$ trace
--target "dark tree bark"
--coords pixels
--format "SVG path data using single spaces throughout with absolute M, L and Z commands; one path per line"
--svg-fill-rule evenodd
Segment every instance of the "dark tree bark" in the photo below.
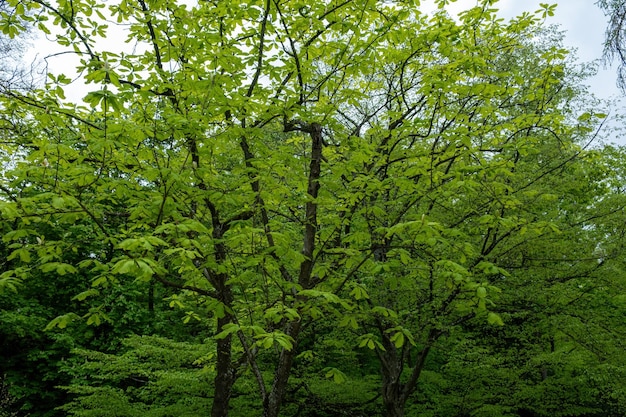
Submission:
M 322 127 L 318 124 L 300 124 L 298 129 L 309 133 L 311 140 L 311 157 L 309 168 L 307 193 L 310 197 L 305 205 L 305 211 L 306 221 L 304 231 L 302 253 L 305 258 L 299 267 L 298 284 L 304 289 L 310 289 L 314 287 L 315 283 L 311 276 L 314 264 L 315 242 L 318 228 L 317 219 L 317 213 L 318 205 L 316 201 L 320 187 L 320 183 L 323 141 L 322 136 Z M 286 393 L 287 385 L 294 358 L 297 352 L 297 342 L 303 323 L 299 320 L 293 320 L 284 327 L 284 333 L 294 339 L 294 347 L 290 350 L 283 349 L 280 354 L 271 389 L 264 400 L 264 417 L 278 417 L 282 403 Z

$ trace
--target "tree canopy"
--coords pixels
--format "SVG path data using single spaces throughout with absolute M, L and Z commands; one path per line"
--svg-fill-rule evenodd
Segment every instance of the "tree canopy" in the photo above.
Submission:
M 4 119 L 0 211 L 5 259 L 0 276 L 7 335 L 16 336 L 21 325 L 34 347 L 54 341 L 42 360 L 60 373 L 53 378 L 64 394 L 48 411 L 82 416 L 195 415 L 315 415 L 311 403 L 333 415 L 332 383 L 353 382 L 359 392 L 338 394 L 353 411 L 396 417 L 407 415 L 623 415 L 624 386 L 601 378 L 607 372 L 619 379 L 623 365 L 617 343 L 623 337 L 624 150 L 591 146 L 605 115 L 585 99 L 584 79 L 555 32 L 541 25 L 552 6 L 505 21 L 497 17 L 497 1 L 485 0 L 455 17 L 448 14 L 443 0 L 428 14 L 412 1 L 331 0 L 314 3 L 292 0 L 179 2 L 168 0 L 115 1 L 9 1 L 13 10 L 2 15 L 2 30 L 11 37 L 19 37 L 26 21 L 77 58 L 77 75 L 50 72 L 44 87 L 29 90 L 7 89 L 0 98 Z M 76 81 L 85 83 L 82 103 L 65 97 Z M 2 351 L 14 364 L 19 361 L 8 344 Z M 567 390 L 595 388 L 579 398 Z

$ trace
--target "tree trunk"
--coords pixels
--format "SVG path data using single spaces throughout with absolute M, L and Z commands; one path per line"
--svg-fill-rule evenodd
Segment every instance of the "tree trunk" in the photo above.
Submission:
M 398 400 L 388 399 L 383 399 L 385 410 L 385 417 L 404 417 L 404 403 L 401 404 Z
M 300 126 L 299 130 L 306 131 L 311 136 L 311 156 L 309 169 L 307 193 L 310 197 L 305 206 L 305 213 L 306 219 L 303 240 L 302 253 L 305 258 L 301 263 L 298 278 L 298 284 L 304 289 L 312 289 L 316 284 L 311 278 L 314 262 L 315 242 L 318 230 L 317 213 L 318 206 L 317 200 L 320 184 L 323 139 L 322 141 L 322 126 L 316 123 L 312 123 L 305 126 Z M 285 394 L 294 358 L 297 351 L 297 344 L 302 323 L 299 319 L 287 324 L 283 332 L 292 338 L 294 345 L 291 350 L 282 349 L 276 369 L 271 390 L 267 394 L 263 404 L 264 408 L 263 417 L 278 417 Z M 293 126 L 286 126 L 284 130 L 289 131 Z
M 265 399 L 263 405 L 263 417 L 278 417 L 282 403 L 286 393 L 287 385 L 296 351 L 297 351 L 295 343 L 293 349 L 290 350 L 282 349 L 276 369 L 272 386 Z M 287 327 L 285 333 L 297 341 L 301 327 L 301 321 L 293 321 Z
M 403 359 L 400 352 L 390 343 L 386 337 L 383 337 L 383 343 L 385 346 L 386 350 L 379 353 L 381 363 L 382 385 L 382 395 L 385 412 L 385 417 L 404 417 L 404 407 L 406 400 L 404 397 L 404 387 L 401 381 L 401 377 L 403 366 Z
M 403 417 L 405 412 L 405 406 L 408 399 L 416 389 L 418 381 L 425 364 L 426 359 L 430 351 L 430 347 L 434 341 L 438 337 L 438 333 L 433 330 L 430 333 L 427 345 L 420 351 L 416 359 L 415 363 L 411 365 L 411 372 L 404 384 L 402 381 L 402 374 L 405 363 L 405 353 L 402 348 L 398 349 L 394 345 L 390 340 L 387 334 L 383 332 L 382 343 L 386 350 L 377 352 L 381 363 L 382 385 L 382 396 L 385 409 L 385 417 Z
M 216 375 L 214 379 L 214 398 L 211 413 L 211 417 L 227 417 L 229 412 L 229 404 L 232 393 L 232 388 L 237 378 L 236 371 L 232 361 L 232 334 L 216 341 L 217 346 L 216 352 L 217 356 L 216 361 Z M 233 296 L 231 287 L 226 284 L 227 276 L 223 274 L 219 274 L 216 281 L 216 287 L 218 298 L 224 305 L 224 316 L 217 319 L 217 333 L 222 332 L 225 326 L 234 322 L 234 317 L 227 310 L 232 308 Z
M 228 336 L 217 341 L 217 348 L 216 375 L 214 379 L 215 388 L 214 391 L 214 398 L 211 411 L 211 417 L 227 417 L 229 410 L 229 404 L 235 379 L 235 370 L 231 364 L 232 356 L 231 346 L 232 344 L 232 335 Z M 232 322 L 228 316 L 218 319 L 218 330 L 223 328 L 224 324 Z

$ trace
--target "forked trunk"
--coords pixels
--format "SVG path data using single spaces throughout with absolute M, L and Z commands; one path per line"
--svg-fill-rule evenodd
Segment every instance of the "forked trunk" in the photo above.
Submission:
M 431 332 L 428 345 L 423 348 L 419 353 L 415 362 L 411 368 L 411 372 L 405 382 L 402 382 L 402 373 L 405 367 L 405 356 L 403 350 L 395 347 L 386 334 L 383 338 L 383 344 L 386 350 L 378 352 L 381 363 L 382 385 L 382 395 L 385 412 L 385 417 L 403 417 L 405 413 L 405 409 L 406 403 L 415 390 L 429 352 L 431 343 L 436 339 L 435 333 Z

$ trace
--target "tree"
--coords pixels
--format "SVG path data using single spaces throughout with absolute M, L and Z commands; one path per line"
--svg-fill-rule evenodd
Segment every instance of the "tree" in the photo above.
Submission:
M 29 93 L 12 90 L 5 94 L 4 113 L 24 123 L 4 149 L 23 156 L 6 176 L 0 212 L 11 229 L 3 236 L 14 262 L 0 277 L 4 287 L 27 286 L 34 272 L 81 276 L 90 281 L 75 297 L 94 301 L 111 288 L 137 284 L 150 294 L 155 285 L 170 288 L 169 305 L 181 308 L 188 322 L 213 320 L 209 330 L 215 342 L 215 370 L 211 416 L 227 416 L 234 385 L 245 372 L 253 373 L 265 417 L 278 417 L 304 329 L 323 317 L 359 332 L 359 345 L 375 350 L 382 366 L 382 390 L 386 416 L 401 416 L 433 346 L 443 336 L 473 318 L 499 324 L 502 318 L 489 309 L 497 289 L 490 281 L 506 274 L 497 255 L 525 232 L 541 238 L 553 230 L 534 208 L 548 198 L 544 180 L 562 173 L 561 168 L 580 154 L 578 135 L 587 135 L 600 115 L 588 114 L 574 122 L 565 97 L 554 93 L 567 87 L 562 48 L 550 46 L 535 59 L 507 67 L 523 40 L 536 35 L 540 17 L 528 13 L 505 24 L 496 19 L 489 0 L 462 14 L 459 23 L 442 11 L 428 17 L 410 2 L 331 1 L 309 4 L 296 1 L 200 2 L 192 6 L 167 0 L 126 2 L 105 6 L 93 0 L 51 3 L 38 0 L 24 3 L 35 25 L 79 57 L 78 69 L 90 89 L 82 104 L 66 102 L 67 74 L 50 74 L 45 88 Z M 58 315 L 49 325 L 63 327 L 80 318 L 93 325 L 114 321 L 106 305 L 93 304 L 87 313 Z M 102 50 L 100 40 L 107 36 L 107 20 L 126 26 L 134 50 Z M 535 148 L 545 141 L 562 152 L 555 161 L 545 161 Z M 273 367 L 269 379 L 262 371 L 261 358 Z
M 624 286 L 622 240 L 616 233 L 623 223 L 624 194 L 611 184 L 621 177 L 622 163 L 611 148 L 588 152 L 586 157 L 570 165 L 559 179 L 550 182 L 550 188 L 558 197 L 558 203 L 542 207 L 545 214 L 558 229 L 558 233 L 516 242 L 515 249 L 511 248 L 504 267 L 511 273 L 497 284 L 502 291 L 495 308 L 506 324 L 502 328 L 487 327 L 479 323 L 467 323 L 447 346 L 451 354 L 439 377 L 445 381 L 442 389 L 465 393 L 446 401 L 457 401 L 458 408 L 471 415 L 621 415 L 625 397 L 621 380 L 623 327 L 618 323 L 623 318 L 622 295 Z
M 599 0 L 595 3 L 606 13 L 604 14 L 608 16 L 609 20 L 605 35 L 604 54 L 604 59 L 610 62 L 617 58 L 619 64 L 618 73 L 618 85 L 623 91 L 626 86 L 626 53 L 624 36 L 626 32 L 626 28 L 624 25 L 624 19 L 626 16 L 626 3 L 622 0 Z
M 381 360 L 382 389 L 387 415 L 403 415 L 404 405 L 415 390 L 429 353 L 441 337 L 477 315 L 486 315 L 490 324 L 502 323 L 497 314 L 485 310 L 495 289 L 488 280 L 506 277 L 511 248 L 529 240 L 550 238 L 559 229 L 545 213 L 546 203 L 554 199 L 554 189 L 546 185 L 584 157 L 581 140 L 590 132 L 586 123 L 592 115 L 581 117 L 581 123 L 563 124 L 563 119 L 573 116 L 563 106 L 570 106 L 577 93 L 576 80 L 562 77 L 566 67 L 564 50 L 554 43 L 526 45 L 517 21 L 506 29 L 489 27 L 489 11 L 477 8 L 463 15 L 461 28 L 445 18 L 437 22 L 452 41 L 439 40 L 443 52 L 453 51 L 458 41 L 467 52 L 473 45 L 491 59 L 476 53 L 477 63 L 463 64 L 475 57 L 449 58 L 455 69 L 451 80 L 446 79 L 447 55 L 439 50 L 434 55 L 445 64 L 432 66 L 441 94 L 435 107 L 425 97 L 423 105 L 419 101 L 421 86 L 432 80 L 411 72 L 416 62 L 401 62 L 396 68 L 391 60 L 383 84 L 390 89 L 379 94 L 382 98 L 399 97 L 397 114 L 410 113 L 410 99 L 416 97 L 421 109 L 395 135 L 381 137 L 398 141 L 376 153 L 377 160 L 351 170 L 364 178 L 368 187 L 366 207 L 352 217 L 351 227 L 361 224 L 369 244 L 374 243 L 372 256 L 359 272 L 351 293 L 362 306 L 340 322 L 356 330 L 364 324 L 359 346 L 373 349 Z M 484 32 L 501 34 L 504 39 L 495 36 L 476 41 L 476 35 L 464 37 L 463 28 L 474 28 L 475 18 L 485 24 Z M 515 45 L 504 55 L 490 54 L 489 45 Z M 488 85 L 490 94 L 472 96 L 458 86 L 465 82 L 469 89 L 483 90 Z M 511 92 L 505 88 L 513 85 L 522 111 L 510 106 Z M 528 83 L 509 78 L 511 74 L 523 74 Z M 594 249 L 597 240 L 584 246 L 587 253 Z M 403 78 L 420 81 L 412 85 L 403 84 Z M 412 33 L 409 39 L 420 39 L 419 34 Z M 384 122 L 376 127 L 385 132 Z M 430 133 L 421 136 L 420 127 Z M 461 39 L 471 40 L 467 45 Z
M 0 91 L 7 91 L 13 89 L 25 90 L 32 89 L 36 82 L 37 77 L 33 68 L 25 69 L 22 60 L 24 52 L 28 46 L 28 36 L 26 36 L 31 27 L 32 17 L 26 14 L 23 6 L 6 0 L 0 0 L 0 15 L 2 18 L 2 27 L 0 30 L 0 58 L 2 61 L 0 68 Z

